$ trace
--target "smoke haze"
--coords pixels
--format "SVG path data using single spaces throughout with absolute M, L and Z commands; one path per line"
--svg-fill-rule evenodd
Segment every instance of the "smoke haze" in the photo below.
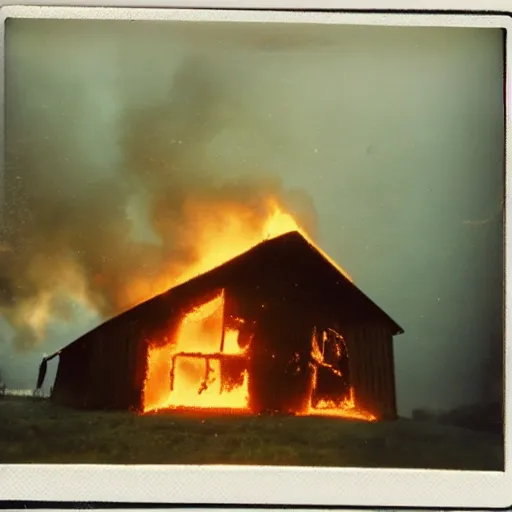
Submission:
M 0 263 L 0 370 L 15 387 L 32 386 L 41 354 L 58 349 L 99 322 L 131 306 L 130 281 L 138 279 L 151 280 L 170 268 L 177 274 L 197 258 L 194 236 L 201 222 L 224 222 L 222 210 L 235 207 L 247 225 L 259 223 L 270 194 L 290 208 L 319 244 L 352 275 L 359 287 L 406 329 L 395 341 L 398 402 L 400 413 L 408 415 L 413 407 L 452 407 L 466 402 L 499 398 L 502 339 L 502 215 L 504 150 L 502 33 L 497 30 L 345 27 L 231 26 L 216 24 L 27 20 L 8 20 L 6 31 L 6 204 Z

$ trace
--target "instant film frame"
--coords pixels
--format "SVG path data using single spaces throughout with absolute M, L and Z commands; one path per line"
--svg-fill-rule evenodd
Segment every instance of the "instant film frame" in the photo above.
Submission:
M 76 465 L 71 468 L 65 465 L 2 465 L 0 473 L 0 498 L 4 500 L 38 500 L 75 502 L 120 502 L 185 504 L 282 505 L 394 507 L 442 507 L 489 509 L 509 506 L 512 501 L 512 477 L 510 465 L 512 443 L 510 428 L 510 396 L 505 389 L 505 472 L 491 472 L 388 469 L 354 469 L 271 467 L 203 466 L 98 466 Z M 152 2 L 171 9 L 144 9 L 113 8 L 120 4 L 109 3 L 111 8 L 88 8 L 35 6 L 6 6 L 2 8 L 2 21 L 13 18 L 165 20 L 310 23 L 326 24 L 502 28 L 509 34 L 512 22 L 506 2 L 474 1 L 471 6 L 439 0 L 410 5 L 406 2 L 308 2 L 285 2 L 175 2 Z M 508 347 L 508 295 L 505 299 L 506 320 L 505 352 L 506 384 L 510 380 L 511 356 Z M 510 60 L 506 61 L 506 80 L 507 106 L 511 87 Z M 511 143 L 510 114 L 506 108 L 506 143 Z M 511 164 L 510 155 L 507 151 L 506 190 L 510 184 L 509 168 Z M 272 8 L 277 10 L 213 10 L 221 7 L 245 9 Z M 508 240 L 506 235 L 505 263 L 507 268 L 510 262 Z M 506 55 L 511 55 L 511 37 L 506 37 Z M 398 11 L 365 12 L 364 9 L 394 9 Z M 506 195 L 506 208 L 512 206 L 510 197 Z M 405 11 L 410 7 L 424 10 L 420 12 Z M 462 7 L 472 11 L 456 12 Z

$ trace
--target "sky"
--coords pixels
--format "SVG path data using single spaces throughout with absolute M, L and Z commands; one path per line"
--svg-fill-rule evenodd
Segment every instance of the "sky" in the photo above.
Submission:
M 0 372 L 10 387 L 34 387 L 41 355 L 52 352 L 126 307 L 121 297 L 127 275 L 149 276 L 171 261 L 185 265 L 193 256 L 186 232 L 192 231 L 187 207 L 192 199 L 214 218 L 221 204 L 240 203 L 257 211 L 265 194 L 278 195 L 310 230 L 317 243 L 352 276 L 358 286 L 406 330 L 394 340 L 398 410 L 408 416 L 414 408 L 446 409 L 473 402 L 500 400 L 502 337 L 502 215 L 504 151 L 502 31 L 491 29 L 258 25 L 206 23 L 32 20 L 8 20 L 6 31 L 6 149 L 4 222 L 0 255 Z

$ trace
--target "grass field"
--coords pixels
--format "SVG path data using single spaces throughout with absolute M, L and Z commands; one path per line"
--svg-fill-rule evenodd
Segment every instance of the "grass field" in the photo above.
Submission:
M 102 463 L 135 464 L 236 464 L 365 467 L 395 467 L 486 470 L 503 470 L 503 438 L 498 435 L 404 419 L 393 422 L 367 423 L 324 417 L 301 417 L 201 416 L 197 414 L 169 412 L 155 415 L 139 416 L 126 412 L 85 412 L 53 406 L 48 400 L 17 397 L 2 397 L 0 401 L 0 463 Z

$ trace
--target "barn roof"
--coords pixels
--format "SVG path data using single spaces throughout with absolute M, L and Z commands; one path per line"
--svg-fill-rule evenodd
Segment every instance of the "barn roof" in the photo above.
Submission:
M 253 283 L 259 276 L 278 280 L 282 279 L 283 271 L 294 272 L 298 280 L 312 284 L 321 289 L 327 300 L 336 302 L 339 298 L 340 308 L 348 305 L 361 311 L 370 318 L 377 319 L 389 328 L 393 335 L 402 334 L 404 330 L 353 283 L 346 273 L 311 242 L 298 232 L 294 231 L 266 240 L 228 261 L 132 308 L 106 322 L 80 338 L 80 340 L 108 324 L 122 322 L 128 318 L 138 319 L 144 317 L 152 309 L 168 308 L 173 304 L 178 304 L 193 297 L 198 297 L 212 290 L 241 284 L 250 277 Z

